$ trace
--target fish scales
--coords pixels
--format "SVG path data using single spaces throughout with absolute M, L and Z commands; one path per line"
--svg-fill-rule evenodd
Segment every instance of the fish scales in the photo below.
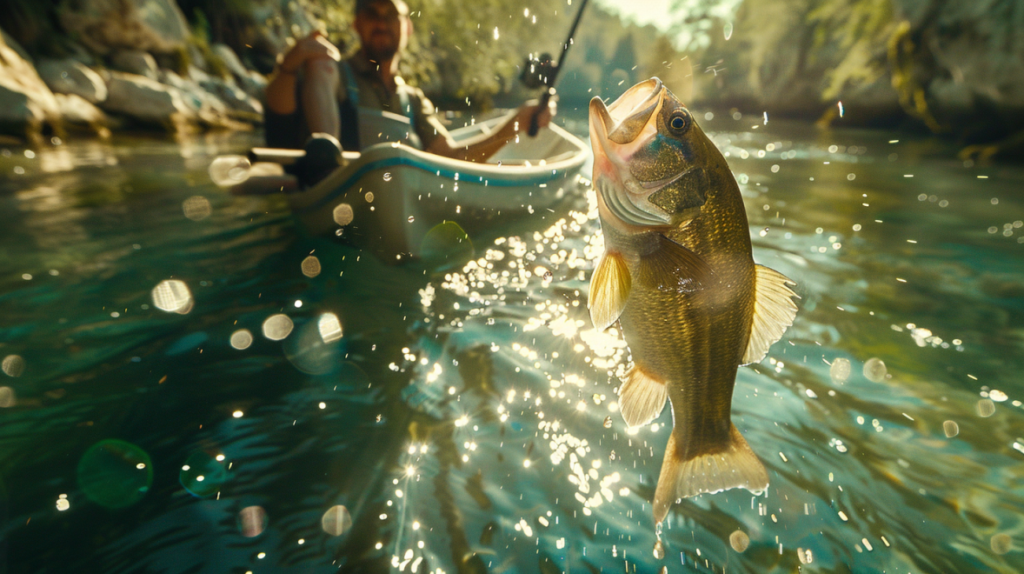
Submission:
M 725 160 L 677 99 L 655 78 L 634 86 L 608 108 L 599 98 L 591 101 L 591 134 L 595 155 L 594 180 L 606 250 L 592 276 L 588 305 L 596 327 L 602 329 L 618 322 L 634 362 L 620 390 L 620 408 L 628 425 L 646 424 L 658 416 L 667 401 L 671 403 L 673 424 L 653 503 L 656 523 L 664 519 L 674 499 L 741 486 L 757 492 L 767 487 L 768 473 L 731 421 L 731 399 L 739 365 L 760 361 L 793 320 L 796 310 L 786 276 L 754 264 L 747 220 L 740 191 Z

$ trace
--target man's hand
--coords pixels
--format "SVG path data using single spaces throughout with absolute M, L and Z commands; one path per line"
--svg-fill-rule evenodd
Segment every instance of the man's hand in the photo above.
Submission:
M 309 61 L 321 59 L 327 60 L 340 61 L 341 57 L 340 51 L 317 30 L 306 37 L 299 40 L 283 57 L 280 64 L 281 72 L 292 74 L 297 72 Z
M 524 132 L 528 131 L 533 117 L 535 113 L 540 112 L 537 118 L 538 123 L 538 127 L 543 128 L 549 125 L 557 110 L 557 105 L 556 98 L 554 96 L 549 100 L 548 105 L 545 109 L 541 110 L 536 100 L 532 100 L 528 101 L 519 107 L 515 119 L 519 124 L 519 129 Z

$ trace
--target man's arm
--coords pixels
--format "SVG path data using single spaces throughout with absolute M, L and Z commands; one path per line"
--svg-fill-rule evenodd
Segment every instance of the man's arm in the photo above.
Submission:
M 523 105 L 519 109 L 494 131 L 465 140 L 456 143 L 446 131 L 439 132 L 439 136 L 432 141 L 425 151 L 446 157 L 465 161 L 484 162 L 505 145 L 519 134 L 526 135 L 532 116 L 538 110 L 538 105 Z M 554 101 L 547 108 L 541 112 L 538 118 L 538 126 L 543 127 L 548 125 L 553 115 Z
M 296 90 L 297 74 L 301 71 L 305 71 L 308 64 L 321 60 L 332 63 L 340 60 L 340 51 L 318 32 L 314 32 L 308 36 L 300 40 L 280 58 L 276 73 L 268 85 L 266 91 L 266 99 L 267 107 L 276 114 L 289 115 L 295 112 L 297 108 Z

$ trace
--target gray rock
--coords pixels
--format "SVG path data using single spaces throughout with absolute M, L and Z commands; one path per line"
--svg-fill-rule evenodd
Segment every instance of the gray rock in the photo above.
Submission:
M 199 83 L 189 79 L 183 78 L 174 72 L 167 70 L 161 70 L 161 80 L 166 84 L 178 90 L 181 94 L 184 103 L 197 114 L 226 114 L 228 107 L 219 98 L 202 87 Z
M 0 41 L 13 51 L 23 60 L 30 63 L 34 63 L 30 55 L 20 45 L 17 41 L 1 29 L 0 30 Z
M 104 101 L 107 97 L 107 87 L 100 75 L 77 60 L 69 59 L 62 60 L 41 60 L 36 67 L 37 72 L 50 89 L 55 93 L 76 95 L 94 104 Z
M 63 94 L 57 93 L 55 96 L 65 124 L 71 127 L 86 128 L 104 135 L 109 133 L 106 127 L 108 122 L 105 114 L 93 104 L 79 96 L 74 94 Z
M 111 72 L 108 84 L 108 97 L 101 105 L 105 111 L 126 116 L 144 124 L 159 126 L 170 129 L 178 129 L 198 120 L 195 110 L 186 103 L 179 90 L 139 75 Z
M 59 107 L 53 94 L 36 72 L 31 63 L 20 55 L 12 39 L 9 45 L 7 36 L 1 36 L 0 41 L 0 132 L 30 138 L 38 137 L 45 123 L 58 129 L 62 126 Z
M 118 70 L 147 77 L 154 80 L 159 79 L 158 68 L 156 61 L 152 55 L 146 52 L 139 50 L 118 50 L 111 55 L 111 63 L 114 68 Z
M 257 116 L 262 116 L 263 112 L 262 104 L 253 98 L 237 86 L 218 78 L 212 78 L 200 84 L 203 88 L 219 97 L 232 109 L 236 111 Z
M 219 58 L 233 75 L 237 78 L 248 76 L 248 71 L 241 62 L 233 50 L 228 45 L 216 43 L 211 45 L 211 50 L 215 56 Z
M 63 28 L 91 50 L 100 54 L 107 54 L 116 49 L 133 49 L 161 53 L 169 53 L 185 49 L 189 32 L 187 22 L 174 0 L 78 0 L 61 2 L 58 7 L 58 18 Z

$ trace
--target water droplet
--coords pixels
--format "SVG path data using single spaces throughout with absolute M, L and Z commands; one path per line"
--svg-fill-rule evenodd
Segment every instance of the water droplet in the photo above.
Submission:
M 604 428 L 611 428 L 613 424 L 613 420 L 611 416 L 609 416 L 605 418 L 604 423 Z
M 655 559 L 660 560 L 664 559 L 665 555 L 665 552 L 662 540 L 658 539 L 655 543 L 653 549 L 653 555 Z
M 166 312 L 172 312 L 182 314 L 186 314 L 193 308 L 193 300 L 190 291 L 185 283 L 179 280 L 165 280 L 160 283 L 152 290 L 151 294 L 154 305 L 159 309 Z
M 849 360 L 845 358 L 837 358 L 833 360 L 829 373 L 831 378 L 834 383 L 843 383 L 848 379 L 851 372 L 851 364 Z
M 5 357 L 0 365 L 0 369 L 8 376 L 13 377 L 19 377 L 24 372 L 26 364 L 23 358 L 18 355 L 9 355 Z
M 383 179 L 386 183 L 387 182 L 391 181 L 392 177 L 391 173 L 389 172 L 385 172 L 383 175 Z
M 247 349 L 254 340 L 250 331 L 246 329 L 240 329 L 231 334 L 230 341 L 230 345 L 234 348 L 240 350 Z
M 195 221 L 199 221 L 211 215 L 212 211 L 211 205 L 208 199 L 202 196 L 197 195 L 188 198 L 183 202 L 182 206 L 184 214 L 188 219 Z
M 334 208 L 333 215 L 334 221 L 340 226 L 345 226 L 351 223 L 354 217 L 354 214 L 352 206 L 346 203 L 340 203 Z
M 415 217 L 411 215 L 408 218 L 408 222 L 411 223 L 415 221 Z
M 813 561 L 813 555 L 810 549 L 797 548 L 797 552 L 799 559 L 802 564 L 811 564 Z
M 976 405 L 976 410 L 979 416 L 985 418 L 989 417 L 993 415 L 995 411 L 995 405 L 993 401 L 989 399 L 980 399 Z
M 946 420 L 943 424 L 943 429 L 945 434 L 947 438 L 952 438 L 958 435 L 959 431 L 958 424 L 954 421 L 950 420 Z
M 239 513 L 237 523 L 239 530 L 244 537 L 251 538 L 258 536 L 266 529 L 268 522 L 268 517 L 266 512 L 261 506 L 251 506 L 243 508 Z
M 262 325 L 262 330 L 265 337 L 271 340 L 277 341 L 285 339 L 291 332 L 294 326 L 293 322 L 287 315 L 281 314 L 276 314 L 267 318 Z
M 303 275 L 312 278 L 318 276 L 321 272 L 322 268 L 319 259 L 315 256 L 310 255 L 301 262 L 301 268 Z
M 348 509 L 342 505 L 337 505 L 328 509 L 323 515 L 321 524 L 324 531 L 333 536 L 339 536 L 350 530 L 352 524 L 352 520 Z
M 374 200 L 374 193 L 372 192 L 367 192 L 364 197 L 367 203 L 372 203 Z
M 750 541 L 748 535 L 740 530 L 737 530 L 730 534 L 729 541 L 732 548 L 737 552 L 742 553 L 748 548 Z
M 1002 555 L 1008 553 L 1012 548 L 1012 538 L 1007 534 L 1001 533 L 992 536 L 990 543 L 992 550 L 997 554 Z
M 887 372 L 886 366 L 882 360 L 877 358 L 871 358 L 863 364 L 863 375 L 869 380 L 873 382 L 879 383 L 885 380 Z
M 246 157 L 239 155 L 225 155 L 214 159 L 211 163 L 208 172 L 212 181 L 217 185 L 221 187 L 227 187 L 239 184 L 245 181 L 249 176 L 251 164 Z
M 734 30 L 734 26 L 732 22 L 727 22 L 724 26 L 723 30 L 724 38 L 726 41 L 730 40 Z

